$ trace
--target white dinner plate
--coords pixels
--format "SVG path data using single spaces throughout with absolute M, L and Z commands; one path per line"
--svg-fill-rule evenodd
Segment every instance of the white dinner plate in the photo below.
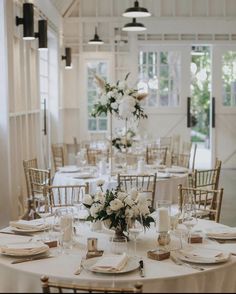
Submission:
M 26 243 L 20 242 L 18 243 L 12 243 L 6 244 L 6 245 L 1 247 L 0 251 L 2 255 L 18 257 L 30 257 L 34 256 L 43 255 L 49 252 L 49 246 L 41 242 L 35 242 L 29 243 L 31 242 Z M 14 252 L 8 252 L 7 249 L 5 253 L 4 248 L 4 247 L 8 246 L 12 246 L 17 246 L 14 248 Z M 28 250 L 24 248 L 30 245 L 28 244 L 32 244 L 36 250 L 37 251 L 32 252 L 31 250 Z M 22 252 L 22 248 L 26 250 L 24 252 Z
M 87 270 L 95 273 L 110 274 L 120 274 L 129 272 L 135 270 L 139 267 L 139 259 L 135 257 L 129 257 L 127 262 L 123 269 L 117 272 L 107 271 L 107 272 L 103 270 L 95 269 L 92 268 L 93 266 L 101 257 L 95 257 L 97 258 L 92 258 L 85 261 L 84 260 L 83 267 Z
M 49 229 L 49 226 L 47 226 L 42 228 L 28 229 L 23 229 L 14 227 L 10 227 L 11 231 L 15 232 L 18 233 L 16 232 L 23 233 L 34 233 L 41 232 L 45 230 Z
M 71 173 L 80 172 L 81 170 L 81 169 L 75 166 L 64 166 L 66 167 L 62 167 L 58 170 L 62 173 Z
M 222 240 L 236 240 L 236 234 L 235 236 L 236 231 L 234 231 L 234 235 L 227 235 L 230 234 L 230 231 L 226 230 L 223 228 L 219 228 L 217 229 L 206 229 L 205 232 L 207 237 L 210 238 Z M 223 231 L 224 233 L 225 230 L 227 232 L 226 235 L 224 235 Z
M 182 251 L 176 252 L 176 256 L 183 261 L 190 262 L 190 263 L 207 264 L 213 264 L 222 263 L 228 261 L 231 255 L 229 252 L 223 252 L 222 250 L 221 256 L 220 256 L 216 258 L 208 258 L 204 256 L 193 256 L 191 257 L 184 254 L 184 250 Z M 206 248 L 203 250 L 209 250 L 209 252 L 213 252 L 211 251 L 215 249 L 206 249 Z
M 170 177 L 172 176 L 168 173 L 158 173 L 157 176 L 157 178 L 162 179 L 172 178 Z
M 188 173 L 188 169 L 183 167 L 182 167 L 172 166 L 174 167 L 166 168 L 166 172 L 173 173 Z
M 79 174 L 78 174 L 73 178 L 78 179 L 84 179 L 95 178 L 93 177 L 95 176 L 90 173 L 81 173 Z

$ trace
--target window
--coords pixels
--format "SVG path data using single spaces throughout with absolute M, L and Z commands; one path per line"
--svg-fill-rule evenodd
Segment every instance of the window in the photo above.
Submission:
M 98 117 L 95 118 L 90 116 L 93 108 L 93 106 L 96 102 L 97 98 L 99 94 L 99 89 L 96 84 L 94 80 L 94 76 L 95 74 L 104 79 L 105 80 L 107 80 L 108 74 L 108 63 L 104 61 L 91 61 L 87 62 L 87 100 L 88 122 L 88 129 L 89 131 L 100 132 L 107 131 L 107 117 L 106 115 L 102 115 Z
M 223 100 L 222 102 L 224 106 L 236 106 L 236 52 L 230 51 L 226 53 L 225 53 L 222 58 L 222 77 L 223 81 L 222 85 L 223 89 L 222 88 L 223 93 L 222 94 Z
M 170 51 L 140 51 L 139 56 L 139 73 L 138 90 L 149 93 L 148 99 L 146 101 L 146 106 L 153 107 L 174 107 L 179 106 L 180 98 L 179 100 L 180 92 L 180 69 L 181 57 L 180 52 Z

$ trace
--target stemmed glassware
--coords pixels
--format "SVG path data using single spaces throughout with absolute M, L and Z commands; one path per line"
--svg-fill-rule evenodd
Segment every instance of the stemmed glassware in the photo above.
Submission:
M 134 254 L 136 257 L 137 253 L 137 239 L 140 234 L 141 233 L 142 233 L 144 228 L 143 227 L 142 221 L 141 223 L 137 220 L 133 220 L 133 221 L 131 220 L 128 225 L 128 232 L 130 237 L 131 235 L 134 239 Z
M 185 200 L 183 205 L 182 218 L 182 224 L 186 227 L 188 232 L 187 237 L 188 242 L 190 242 L 191 238 L 191 232 L 193 228 L 197 223 L 197 222 L 196 203 L 192 194 L 188 193 L 189 194 L 185 195 Z

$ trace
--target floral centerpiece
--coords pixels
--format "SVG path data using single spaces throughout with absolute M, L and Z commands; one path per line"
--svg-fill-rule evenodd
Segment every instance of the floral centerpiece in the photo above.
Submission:
M 115 84 L 111 84 L 102 79 L 95 74 L 95 78 L 99 87 L 101 91 L 100 96 L 99 94 L 98 100 L 94 105 L 91 116 L 95 117 L 99 116 L 103 114 L 107 115 L 108 113 L 113 114 L 117 114 L 118 118 L 127 119 L 130 115 L 137 119 L 148 118 L 144 111 L 139 102 L 148 95 L 143 93 L 138 93 L 138 89 L 128 88 L 126 81 L 129 75 L 128 73 L 123 81 L 119 81 Z
M 94 222 L 100 220 L 104 222 L 110 229 L 114 229 L 117 238 L 119 239 L 119 236 L 124 236 L 127 231 L 127 227 L 132 221 L 137 220 L 145 227 L 143 228 L 149 228 L 151 223 L 155 220 L 149 215 L 154 210 L 149 206 L 149 202 L 145 196 L 141 193 L 136 190 L 132 189 L 130 193 L 122 192 L 118 189 L 112 190 L 107 190 L 103 193 L 102 189 L 93 195 L 86 194 L 83 201 L 84 206 L 88 209 L 89 213 L 87 220 Z

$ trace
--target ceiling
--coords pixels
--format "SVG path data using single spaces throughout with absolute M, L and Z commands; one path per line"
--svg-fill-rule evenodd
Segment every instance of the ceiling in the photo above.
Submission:
M 76 10 L 77 9 L 79 4 L 79 0 L 51 0 L 52 4 L 55 6 L 58 11 L 62 16 L 62 17 L 71 16 L 72 13 L 73 15 L 74 10 Z

